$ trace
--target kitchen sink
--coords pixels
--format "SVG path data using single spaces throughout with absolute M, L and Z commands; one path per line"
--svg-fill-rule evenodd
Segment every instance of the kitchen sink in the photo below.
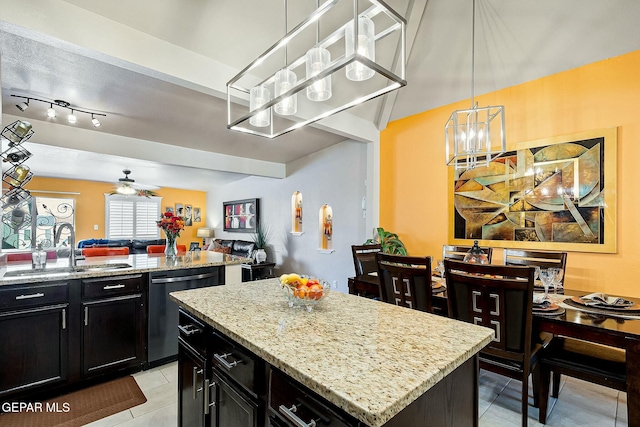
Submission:
M 7 271 L 4 275 L 5 278 L 10 277 L 39 276 L 49 275 L 68 274 L 79 272 L 95 272 L 112 270 L 133 267 L 129 264 L 125 263 L 113 263 L 111 264 L 90 264 L 73 267 L 59 267 L 47 268 L 39 270 L 32 269 L 26 270 Z

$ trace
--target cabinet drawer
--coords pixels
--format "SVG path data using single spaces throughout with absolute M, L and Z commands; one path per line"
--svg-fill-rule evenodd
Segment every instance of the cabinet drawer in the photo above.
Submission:
M 178 317 L 178 329 L 179 337 L 196 352 L 202 355 L 206 355 L 206 348 L 207 336 L 205 332 L 206 328 L 205 324 L 200 320 L 181 310 L 179 310 Z
M 260 380 L 264 377 L 263 372 L 264 366 L 263 362 L 250 352 L 237 344 L 230 341 L 215 332 L 212 338 L 212 355 L 211 359 L 214 365 L 218 367 L 220 371 L 224 373 L 255 396 L 264 388 Z
M 141 293 L 143 288 L 143 282 L 141 273 L 136 275 L 114 276 L 104 278 L 86 279 L 82 279 L 82 297 L 86 299 L 89 298 L 100 298 L 135 293 Z
M 270 378 L 268 404 L 270 414 L 276 414 L 281 424 L 287 426 L 297 427 L 305 425 L 316 425 L 336 427 L 352 427 L 358 425 L 358 421 L 320 397 L 313 394 L 303 386 L 294 381 L 278 371 L 272 368 Z
M 38 306 L 67 302 L 68 298 L 68 282 L 51 282 L 53 283 L 20 286 L 16 288 L 0 290 L 0 310 L 23 307 Z

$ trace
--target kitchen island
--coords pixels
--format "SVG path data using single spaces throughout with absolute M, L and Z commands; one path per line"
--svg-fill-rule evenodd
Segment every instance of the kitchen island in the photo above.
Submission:
M 240 386 L 236 393 L 247 401 L 246 408 L 254 408 L 249 423 L 227 420 L 232 425 L 307 425 L 308 419 L 292 421 L 292 417 L 302 418 L 305 406 L 316 407 L 308 412 L 313 419 L 322 407 L 341 420 L 333 425 L 381 427 L 386 426 L 477 425 L 477 354 L 494 336 L 490 329 L 351 295 L 332 292 L 312 311 L 288 307 L 277 278 L 228 286 L 176 292 L 170 295 L 183 310 L 210 329 L 212 354 L 199 354 L 204 366 L 200 372 L 211 371 L 211 378 L 203 380 L 205 393 L 204 416 L 219 417 L 212 425 L 224 425 L 220 404 L 216 405 L 216 392 L 209 390 L 213 383 L 220 394 L 233 383 Z M 234 377 L 233 368 L 252 366 L 255 377 L 250 383 Z M 298 389 L 305 397 L 280 402 L 281 396 L 286 395 L 286 388 Z M 199 345 L 191 345 L 186 335 L 182 341 L 188 353 L 195 353 Z M 181 325 L 181 332 L 201 330 L 196 320 L 193 325 Z M 194 398 L 200 388 L 196 382 L 183 390 L 192 390 Z M 305 405 L 305 400 L 316 398 L 317 405 Z M 184 411 L 179 416 L 183 426 L 193 424 L 184 422 Z M 334 419 L 329 414 L 318 418 Z

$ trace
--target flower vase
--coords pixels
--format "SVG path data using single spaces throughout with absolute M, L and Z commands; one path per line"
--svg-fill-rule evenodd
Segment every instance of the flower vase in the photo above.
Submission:
M 177 241 L 175 237 L 176 236 L 169 237 L 171 236 L 167 234 L 165 249 L 164 253 L 167 258 L 176 258 L 177 256 Z
M 258 264 L 266 262 L 267 256 L 266 252 L 265 250 L 260 248 L 261 249 L 257 249 L 255 255 L 255 259 Z

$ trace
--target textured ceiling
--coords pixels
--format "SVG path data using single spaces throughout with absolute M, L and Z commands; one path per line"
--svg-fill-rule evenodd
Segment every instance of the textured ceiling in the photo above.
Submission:
M 32 5 L 28 12 L 19 0 L 0 0 L 4 21 L 0 21 L 0 49 L 2 53 L 2 113 L 30 119 L 38 126 L 48 105 L 35 103 L 24 113 L 18 112 L 11 94 L 66 100 L 79 107 L 106 114 L 101 128 L 95 130 L 81 113 L 74 129 L 59 116 L 55 121 L 61 141 L 76 128 L 116 136 L 124 141 L 154 141 L 159 152 L 179 148 L 190 149 L 194 159 L 215 153 L 223 155 L 216 164 L 197 166 L 208 179 L 183 185 L 201 189 L 250 175 L 251 161 L 284 164 L 342 141 L 350 133 L 328 120 L 272 140 L 231 132 L 226 129 L 226 103 L 220 96 L 229 78 L 283 36 L 283 0 L 138 0 L 134 2 L 122 0 L 53 0 Z M 476 0 L 475 95 L 481 94 L 640 49 L 640 35 L 635 22 L 640 14 L 640 0 L 539 0 L 534 2 L 515 0 Z M 471 0 L 388 0 L 389 4 L 408 20 L 407 86 L 387 97 L 373 100 L 337 116 L 357 131 L 364 128 L 358 120 L 381 129 L 390 121 L 471 97 Z M 139 170 L 150 178 L 136 174 L 139 180 L 163 185 L 145 166 L 148 156 L 128 150 L 112 151 L 102 157 L 111 175 L 126 167 L 135 168 L 136 158 L 141 160 Z M 53 149 L 47 151 L 49 170 L 45 173 L 48 177 L 72 168 L 58 166 L 78 159 L 63 150 L 57 155 Z M 289 28 L 302 19 L 316 6 L 313 0 L 289 1 Z M 173 167 L 180 172 L 185 165 L 167 158 L 161 168 Z M 47 136 L 37 131 L 33 142 L 52 145 Z M 98 169 L 94 175 L 95 180 L 114 180 Z M 89 144 L 94 139 L 83 134 L 88 151 L 98 151 Z

